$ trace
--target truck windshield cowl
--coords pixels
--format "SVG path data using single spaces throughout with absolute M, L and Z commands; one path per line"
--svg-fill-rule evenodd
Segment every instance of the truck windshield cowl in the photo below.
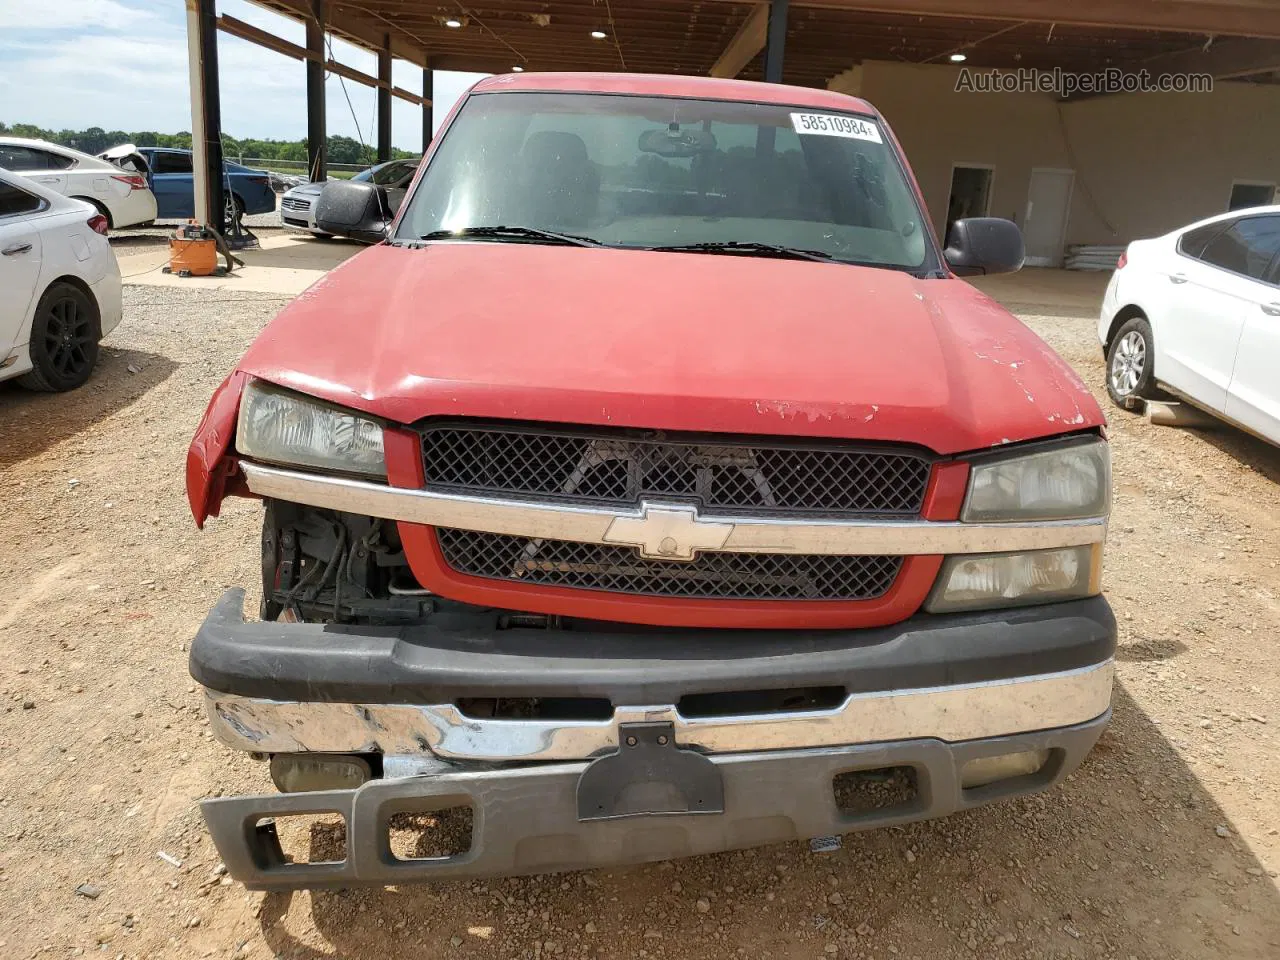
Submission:
M 895 148 L 875 119 L 853 114 L 808 112 L 787 105 L 665 97 L 537 92 L 472 94 L 451 123 L 400 220 L 395 240 L 443 239 L 564 243 L 560 238 L 620 248 L 777 257 L 795 251 L 795 257 L 927 273 L 938 271 L 939 262 Z M 500 224 L 520 224 L 523 236 L 498 233 Z

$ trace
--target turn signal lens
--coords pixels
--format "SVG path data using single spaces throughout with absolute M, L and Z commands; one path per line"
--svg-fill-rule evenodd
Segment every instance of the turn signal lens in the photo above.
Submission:
M 1087 597 L 1099 593 L 1102 551 L 1100 545 L 1077 547 L 1021 553 L 955 556 L 947 558 L 925 607 L 930 612 L 936 613 L 978 609 L 996 609 Z

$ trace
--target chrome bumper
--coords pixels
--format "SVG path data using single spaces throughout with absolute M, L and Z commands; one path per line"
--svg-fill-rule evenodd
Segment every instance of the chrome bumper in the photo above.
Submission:
M 617 748 L 621 723 L 672 722 L 677 744 L 713 754 L 838 746 L 929 738 L 953 743 L 1074 725 L 1095 719 L 1109 710 L 1114 670 L 1111 659 L 1093 666 L 1050 674 L 972 684 L 852 694 L 831 710 L 710 717 L 685 717 L 672 705 L 618 706 L 609 720 L 577 721 L 486 719 L 464 716 L 454 704 L 419 705 L 273 701 L 205 690 L 212 733 L 224 744 L 241 750 L 271 753 L 321 752 L 420 755 L 428 752 L 443 758 L 494 761 L 582 760 Z

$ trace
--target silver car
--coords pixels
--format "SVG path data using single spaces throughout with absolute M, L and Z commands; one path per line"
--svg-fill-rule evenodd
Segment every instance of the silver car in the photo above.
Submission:
M 315 204 L 326 182 L 308 182 L 287 191 L 281 199 L 280 213 L 283 224 L 286 228 L 305 231 L 317 236 L 331 236 L 315 226 Z M 387 161 L 362 171 L 351 177 L 353 181 L 371 182 L 387 189 L 392 210 L 397 210 L 420 163 L 418 158 Z

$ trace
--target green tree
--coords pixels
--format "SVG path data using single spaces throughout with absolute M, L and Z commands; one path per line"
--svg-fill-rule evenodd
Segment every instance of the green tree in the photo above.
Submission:
M 347 163 L 352 164 L 362 162 L 364 146 L 352 138 L 341 135 L 332 135 L 327 138 L 327 150 L 329 161 L 336 163 Z
M 100 127 L 95 126 L 78 133 L 63 130 L 62 135 L 67 137 L 71 142 L 68 144 L 83 152 L 96 155 L 114 144 L 108 142 L 107 132 Z
M 131 132 L 118 130 L 106 131 L 96 126 L 79 131 L 67 129 L 56 131 L 41 128 L 33 124 L 0 122 L 0 135 L 43 140 L 68 146 L 93 155 L 122 143 L 133 143 L 141 147 L 157 147 L 175 149 L 191 149 L 191 132 L 164 133 L 148 130 Z M 282 140 L 253 138 L 241 140 L 224 131 L 222 138 L 224 153 L 228 156 L 243 156 L 251 159 L 305 161 L 308 157 L 306 140 Z M 374 148 L 349 137 L 335 134 L 327 139 L 328 158 L 332 163 L 349 164 L 371 164 L 377 161 Z M 416 157 L 417 153 L 396 149 L 392 153 L 393 158 Z

